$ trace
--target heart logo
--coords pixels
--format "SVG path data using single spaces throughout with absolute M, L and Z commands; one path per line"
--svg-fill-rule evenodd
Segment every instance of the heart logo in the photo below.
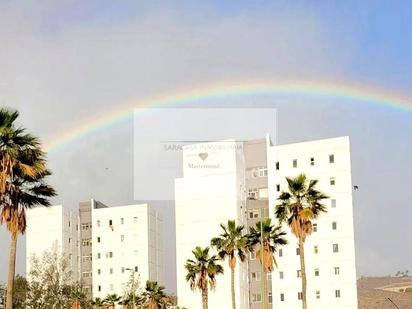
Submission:
M 200 153 L 198 154 L 200 158 L 204 161 L 207 159 L 208 155 L 208 153 Z

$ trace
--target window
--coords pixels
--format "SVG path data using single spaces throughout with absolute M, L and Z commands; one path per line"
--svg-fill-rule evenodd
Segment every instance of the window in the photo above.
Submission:
M 279 162 L 276 162 L 275 167 L 276 165 L 276 170 L 279 170 L 280 166 Z
M 319 269 L 315 269 L 314 274 L 315 272 L 315 276 L 319 276 Z
M 100 227 L 100 220 L 97 220 L 97 227 Z
M 329 163 L 334 163 L 335 161 L 334 154 L 330 154 L 329 157 Z
M 318 254 L 319 250 L 317 245 L 315 245 L 314 248 L 314 253 L 317 254 Z
M 303 296 L 302 292 L 298 292 L 298 300 L 302 300 Z
M 134 269 L 135 272 L 138 272 L 138 266 L 135 266 Z
M 100 259 L 101 257 L 101 253 L 97 253 L 97 259 Z
M 311 156 L 310 161 L 310 165 L 313 166 L 314 166 L 315 161 L 313 156 L 312 158 Z
M 260 302 L 262 301 L 261 294 L 259 293 L 255 293 L 253 294 L 252 295 L 252 302 Z
M 121 224 L 124 224 L 124 218 L 121 218 L 120 222 L 121 220 Z
M 332 222 L 332 229 L 335 230 L 337 229 L 337 222 Z
M 121 238 L 121 242 L 125 241 L 124 240 L 124 235 L 120 235 L 122 236 L 119 238 Z
M 333 244 L 333 253 L 335 253 L 339 252 L 339 249 L 338 244 Z
M 101 273 L 101 269 L 98 269 L 97 274 L 100 275 Z
M 335 290 L 335 296 L 336 298 L 340 298 L 341 296 L 340 290 Z
M 297 159 L 294 159 L 293 162 L 293 168 L 297 168 Z
M 337 183 L 336 182 L 335 177 L 331 177 L 330 180 L 330 185 L 333 186 Z
M 312 228 L 313 232 L 317 232 L 317 223 L 313 223 L 312 226 Z
M 124 273 L 125 271 L 125 267 L 121 267 L 121 273 Z
M 255 260 L 256 258 L 256 256 L 255 252 L 250 252 L 250 260 Z
M 336 203 L 337 205 L 336 199 L 332 199 L 331 202 L 331 208 L 336 208 Z
M 276 184 L 276 191 L 279 192 L 280 192 L 280 184 Z
M 112 274 L 113 274 L 113 268 L 110 268 L 109 273 Z
M 112 291 L 113 291 L 113 284 L 110 284 L 109 286 L 109 290 Z
M 298 248 L 296 248 L 296 255 L 300 255 L 300 249 Z
M 82 226 L 82 230 L 87 230 L 91 229 L 92 225 L 91 227 L 91 223 L 83 223 Z
M 297 278 L 301 278 L 301 270 L 297 270 Z
M 249 212 L 249 218 L 257 218 L 261 217 L 259 215 L 259 210 L 252 210 L 250 211 Z
M 92 276 L 91 273 L 92 272 L 83 272 L 82 275 L 83 278 L 87 278 Z
M 99 284 L 98 289 L 98 291 L 101 291 L 101 286 Z
M 259 194 L 259 190 L 256 188 L 251 188 L 253 189 L 249 189 L 248 192 L 248 198 L 251 199 L 258 199 L 259 195 L 258 192 Z
M 107 252 L 106 254 L 106 258 L 112 258 L 113 256 L 113 252 Z
M 110 218 L 109 222 L 109 226 L 112 226 L 113 224 L 112 220 Z
M 268 303 L 272 303 L 272 294 L 270 291 L 268 294 Z
M 137 223 L 137 217 L 133 217 L 133 222 L 136 223 Z
M 68 239 L 69 245 L 71 242 L 71 238 Z
M 88 256 L 82 256 L 82 260 L 83 262 L 92 261 L 92 256 L 86 255 Z
M 261 281 L 261 272 L 252 272 L 251 275 L 253 281 Z
M 282 302 L 285 301 L 284 293 L 281 293 L 280 295 L 280 299 Z
M 340 268 L 338 267 L 334 267 L 334 273 L 335 275 L 339 275 L 340 273 Z
M 100 243 L 101 238 L 99 237 L 97 237 L 97 242 Z
M 259 177 L 267 177 L 268 173 L 268 171 L 266 167 L 263 167 L 258 169 L 258 173 Z
M 283 255 L 283 249 L 279 249 L 279 257 L 282 257 Z
M 320 299 L 320 292 L 318 289 L 316 292 L 316 299 Z
M 284 273 L 285 272 L 281 271 L 279 273 L 279 279 L 284 279 Z
M 89 238 L 85 239 L 82 240 L 82 245 L 83 247 L 90 246 L 91 246 L 92 242 L 93 241 Z

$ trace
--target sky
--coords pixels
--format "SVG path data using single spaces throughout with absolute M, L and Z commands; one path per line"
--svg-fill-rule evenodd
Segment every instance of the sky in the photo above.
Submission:
M 8 1 L 0 0 L 0 105 L 18 109 L 21 114 L 20 123 L 46 142 L 54 136 L 87 122 L 94 116 L 119 108 L 126 102 L 204 85 L 220 83 L 235 83 L 240 80 L 320 80 L 339 84 L 345 82 L 372 87 L 412 98 L 412 30 L 409 23 L 412 18 L 412 4 L 407 1 L 301 1 L 293 3 L 289 1 L 121 1 Z M 385 275 L 412 268 L 412 252 L 406 244 L 412 243 L 412 234 L 408 218 L 412 216 L 410 181 L 412 174 L 412 142 L 412 111 L 349 100 L 321 97 L 256 95 L 256 96 L 222 98 L 200 102 L 187 102 L 187 107 L 265 107 L 278 109 L 278 142 L 284 143 L 346 135 L 351 138 L 353 180 L 360 188 L 354 195 L 355 231 L 358 275 Z M 110 205 L 120 205 L 133 202 L 133 118 L 129 117 L 74 141 L 49 153 L 49 162 L 53 175 L 50 181 L 59 192 L 54 202 L 75 210 L 79 202 L 94 198 Z M 9 237 L 2 227 L 0 233 L 0 264 L 6 266 Z M 24 273 L 25 250 L 23 237 L 19 243 L 17 271 Z M 172 228 L 173 206 L 158 207 L 165 217 L 165 224 Z M 0 267 L 0 282 L 6 278 L 6 267 Z M 171 286 L 174 274 L 168 274 L 167 283 Z M 173 251 L 173 243 L 168 241 L 167 250 Z M 228 120 L 227 125 L 239 125 Z

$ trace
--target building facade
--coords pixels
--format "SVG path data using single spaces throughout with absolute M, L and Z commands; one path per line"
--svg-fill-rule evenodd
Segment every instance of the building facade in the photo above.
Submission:
M 255 227 L 257 222 L 269 217 L 268 182 L 267 155 L 267 145 L 265 139 L 247 141 L 243 143 L 243 150 L 245 161 L 245 187 L 247 195 L 246 205 L 247 207 L 247 218 L 246 222 L 247 231 L 251 227 Z M 250 253 L 248 261 L 249 299 L 249 309 L 261 309 L 263 301 L 264 281 L 266 281 L 268 294 L 267 297 L 267 303 L 271 306 L 272 299 L 271 294 L 272 286 L 270 274 L 266 275 L 259 260 L 256 257 L 254 253 Z
M 93 243 L 92 252 L 92 267 L 93 297 L 97 297 L 104 298 L 106 295 L 115 293 L 122 296 L 126 285 L 132 275 L 138 275 L 141 283 L 143 284 L 148 280 L 163 282 L 161 262 L 161 241 L 160 236 L 161 220 L 158 214 L 146 204 L 140 205 L 132 205 L 119 207 L 101 208 L 96 208 L 92 209 L 92 239 Z
M 183 177 L 175 180 L 176 240 L 177 293 L 179 305 L 193 309 L 202 308 L 201 296 L 200 292 L 191 290 L 189 284 L 185 279 L 186 273 L 185 266 L 186 260 L 193 258 L 192 250 L 197 246 L 205 247 L 210 245 L 211 238 L 218 236 L 221 232 L 220 224 L 234 219 L 243 223 L 245 216 L 244 157 L 243 159 L 242 145 L 233 141 L 222 141 L 224 142 L 209 143 L 185 146 L 183 150 Z M 231 307 L 230 276 L 230 271 L 226 260 L 223 265 L 226 274 L 217 276 L 217 289 L 209 292 L 209 308 L 227 308 Z M 245 263 L 236 268 L 235 276 L 236 280 L 235 284 L 237 308 L 248 308 L 248 296 L 247 267 Z
M 308 178 L 318 180 L 318 189 L 330 197 L 322 203 L 327 207 L 327 213 L 321 214 L 318 220 L 314 221 L 313 232 L 307 239 L 305 245 L 305 261 L 307 280 L 307 294 L 308 308 L 327 309 L 332 307 L 338 309 L 357 309 L 356 273 L 353 219 L 351 168 L 349 137 L 343 137 L 335 138 L 277 146 L 272 146 L 267 138 L 268 152 L 269 214 L 274 220 L 274 209 L 280 192 L 287 190 L 286 177 L 294 177 L 302 173 L 306 174 Z M 296 238 L 285 225 L 284 229 L 288 234 L 288 245 L 279 250 L 276 256 L 278 266 L 272 274 L 273 308 L 301 309 L 301 275 L 298 245 Z
M 95 200 L 79 203 L 79 213 L 64 209 L 62 206 L 42 207 L 32 209 L 27 212 L 26 272 L 30 273 L 30 259 L 34 254 L 38 256 L 56 244 L 61 252 L 69 258 L 73 281 L 81 283 L 84 289 L 90 297 L 98 297 L 103 298 L 108 294 L 123 294 L 125 285 L 129 280 L 131 275 L 139 277 L 141 284 L 148 280 L 154 280 L 162 284 L 163 280 L 161 227 L 162 221 L 158 213 L 146 204 L 109 207 Z
M 274 224 L 278 222 L 274 215 L 278 195 L 283 190 L 287 190 L 285 177 L 294 177 L 303 172 L 310 178 L 319 180 L 318 188 L 330 197 L 325 203 L 329 212 L 322 215 L 314 224 L 314 233 L 308 237 L 305 246 L 308 287 L 307 294 L 308 308 L 332 308 L 357 309 L 356 279 L 351 172 L 349 138 L 343 137 L 285 145 L 273 146 L 268 136 L 265 140 L 256 140 L 244 142 L 220 142 L 186 146 L 183 153 L 184 160 L 183 177 L 175 181 L 177 265 L 177 293 L 179 304 L 192 308 L 201 308 L 200 293 L 191 291 L 185 279 L 185 271 L 184 266 L 186 259 L 191 258 L 191 250 L 196 246 L 208 246 L 212 237 L 219 235 L 219 223 L 224 223 L 229 219 L 236 219 L 238 224 L 244 224 L 248 229 L 264 218 L 271 217 Z M 247 263 L 240 264 L 236 272 L 236 301 L 239 308 L 261 308 L 265 296 L 270 308 L 300 309 L 302 305 L 300 263 L 297 247 L 297 241 L 286 225 L 282 229 L 287 232 L 288 244 L 279 250 L 276 255 L 277 268 L 271 273 L 265 276 L 260 262 L 254 254 L 250 254 Z M 230 279 L 225 275 L 217 279 L 218 290 L 210 293 L 210 307 L 225 308 L 230 306 Z M 236 145 L 236 151 L 215 151 L 226 143 Z M 263 295 L 263 285 L 265 279 L 268 287 L 268 295 Z M 224 264 L 226 275 L 230 270 Z
M 78 257 L 80 253 L 78 223 L 78 217 L 77 213 L 66 209 L 61 205 L 50 207 L 41 207 L 30 209 L 26 212 L 27 223 L 26 234 L 26 274 L 30 275 L 30 266 L 33 256 L 40 258 L 44 252 L 50 250 L 56 246 L 59 253 L 67 257 L 69 262 L 69 266 L 72 271 L 72 279 L 74 283 L 80 279 L 78 270 L 79 266 L 79 261 Z
M 79 241 L 80 251 L 79 259 L 80 267 L 78 268 L 80 281 L 84 290 L 88 296 L 92 296 L 93 282 L 93 277 L 92 266 L 93 256 L 92 243 L 93 245 L 92 236 L 92 209 L 107 208 L 107 206 L 100 202 L 93 199 L 89 201 L 85 202 L 79 202 L 79 225 L 80 237 Z

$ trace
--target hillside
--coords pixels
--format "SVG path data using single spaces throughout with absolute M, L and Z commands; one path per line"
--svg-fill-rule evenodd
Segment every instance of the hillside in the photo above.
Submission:
M 412 289 L 412 277 L 408 276 L 409 277 L 363 277 L 358 280 L 358 293 L 359 309 L 396 309 L 395 305 L 388 300 L 389 297 L 400 309 L 412 309 L 412 292 L 398 292 Z

